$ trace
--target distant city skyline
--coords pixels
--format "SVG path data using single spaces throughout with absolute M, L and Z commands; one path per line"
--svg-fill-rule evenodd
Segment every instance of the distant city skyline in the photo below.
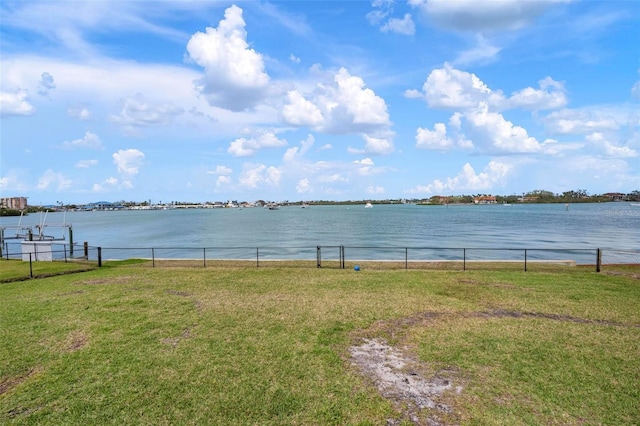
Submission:
M 30 205 L 83 204 L 104 200 L 191 200 L 195 202 L 234 200 L 344 200 L 421 199 L 439 195 L 483 194 L 506 195 L 542 190 L 558 193 L 584 188 L 590 194 L 629 193 L 640 188 L 640 8 L 635 1 L 470 1 L 423 0 L 226 2 L 122 1 L 59 1 L 0 2 L 0 197 L 28 197 Z

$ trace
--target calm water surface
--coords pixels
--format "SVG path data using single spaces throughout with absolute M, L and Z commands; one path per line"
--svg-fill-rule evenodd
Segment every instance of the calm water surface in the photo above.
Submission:
M 315 257 L 315 246 L 344 246 L 468 248 L 525 248 L 584 249 L 607 248 L 626 250 L 640 250 L 640 207 L 625 203 L 571 204 L 567 210 L 564 204 L 431 206 L 405 205 L 375 205 L 370 210 L 358 205 L 342 206 L 281 207 L 278 211 L 259 208 L 73 212 L 59 213 L 34 214 L 22 218 L 21 225 L 35 225 L 45 220 L 47 235 L 62 236 L 67 232 L 54 226 L 65 222 L 73 225 L 74 243 L 86 241 L 92 246 L 111 248 L 191 247 L 195 248 L 270 247 L 309 248 L 308 258 Z M 0 219 L 0 226 L 17 225 L 21 219 L 14 217 Z M 5 237 L 15 231 L 5 230 Z

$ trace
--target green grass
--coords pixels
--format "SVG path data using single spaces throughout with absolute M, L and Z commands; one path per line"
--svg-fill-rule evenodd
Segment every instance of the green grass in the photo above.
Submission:
M 427 372 L 446 372 L 462 392 L 445 394 L 442 400 L 453 408 L 443 421 L 458 424 L 593 424 L 640 424 L 640 284 L 637 267 L 622 268 L 607 274 L 573 268 L 550 272 L 499 271 L 351 270 L 281 267 L 151 268 L 149 262 L 108 262 L 99 270 L 0 285 L 0 424 L 222 424 L 227 425 L 338 424 L 385 425 L 388 419 L 409 420 L 350 364 L 348 348 L 366 338 L 382 338 L 415 354 Z
M 97 268 L 96 262 L 90 262 L 79 260 L 72 260 L 68 262 L 59 261 L 47 262 L 46 261 L 32 262 L 12 259 L 10 260 L 0 258 L 0 283 L 25 280 L 33 278 L 39 278 L 47 276 L 66 274 L 76 272 L 81 272 Z

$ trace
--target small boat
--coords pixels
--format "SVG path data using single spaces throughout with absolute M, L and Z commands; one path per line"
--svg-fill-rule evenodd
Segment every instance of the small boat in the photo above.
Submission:
M 373 206 L 371 202 L 367 202 L 364 207 L 367 208 L 372 208 Z
M 276 204 L 270 204 L 268 207 L 269 210 L 278 210 L 279 208 L 280 207 Z
M 301 206 L 301 208 L 309 208 L 309 205 L 305 203 L 304 202 Z
M 630 203 L 631 206 L 640 207 L 640 203 Z

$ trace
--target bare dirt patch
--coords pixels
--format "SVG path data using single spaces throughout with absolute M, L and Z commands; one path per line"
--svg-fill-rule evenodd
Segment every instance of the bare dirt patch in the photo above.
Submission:
M 373 382 L 382 396 L 392 401 L 404 418 L 398 421 L 408 421 L 420 425 L 440 425 L 439 415 L 451 413 L 451 408 L 439 400 L 444 393 L 450 391 L 457 393 L 463 391 L 461 386 L 454 386 L 450 378 L 438 374 L 427 377 L 422 373 L 420 364 L 407 352 L 391 346 L 381 339 L 364 339 L 362 345 L 350 347 L 351 361 L 360 371 Z M 389 419 L 388 425 L 398 424 L 396 420 Z
M 0 395 L 1 395 L 7 392 L 25 381 L 38 372 L 38 369 L 31 369 L 26 373 L 22 375 L 18 376 L 13 376 L 5 377 L 0 380 Z
M 67 337 L 65 341 L 64 352 L 73 352 L 81 349 L 87 345 L 88 341 L 88 336 L 84 332 L 80 331 L 75 331 L 70 333 Z
M 461 376 L 455 368 L 436 372 L 427 363 L 419 361 L 410 348 L 390 345 L 385 339 L 396 342 L 403 342 L 408 329 L 418 327 L 427 327 L 435 321 L 445 318 L 511 318 L 522 319 L 539 318 L 547 320 L 620 327 L 640 327 L 640 325 L 619 323 L 605 320 L 589 319 L 549 313 L 514 311 L 498 309 L 483 311 L 454 313 L 450 312 L 419 312 L 411 316 L 376 323 L 366 330 L 361 330 L 356 338 L 358 343 L 349 348 L 350 361 L 360 373 L 373 383 L 382 396 L 393 402 L 402 418 L 398 420 L 388 420 L 388 425 L 394 425 L 404 421 L 419 425 L 440 425 L 455 419 L 455 414 L 450 404 L 455 400 L 455 395 L 462 393 L 463 387 Z
M 161 340 L 162 343 L 173 348 L 177 347 L 177 346 L 182 340 L 187 339 L 191 337 L 191 327 L 189 327 L 184 330 L 180 336 L 175 337 L 171 337 L 165 338 Z

